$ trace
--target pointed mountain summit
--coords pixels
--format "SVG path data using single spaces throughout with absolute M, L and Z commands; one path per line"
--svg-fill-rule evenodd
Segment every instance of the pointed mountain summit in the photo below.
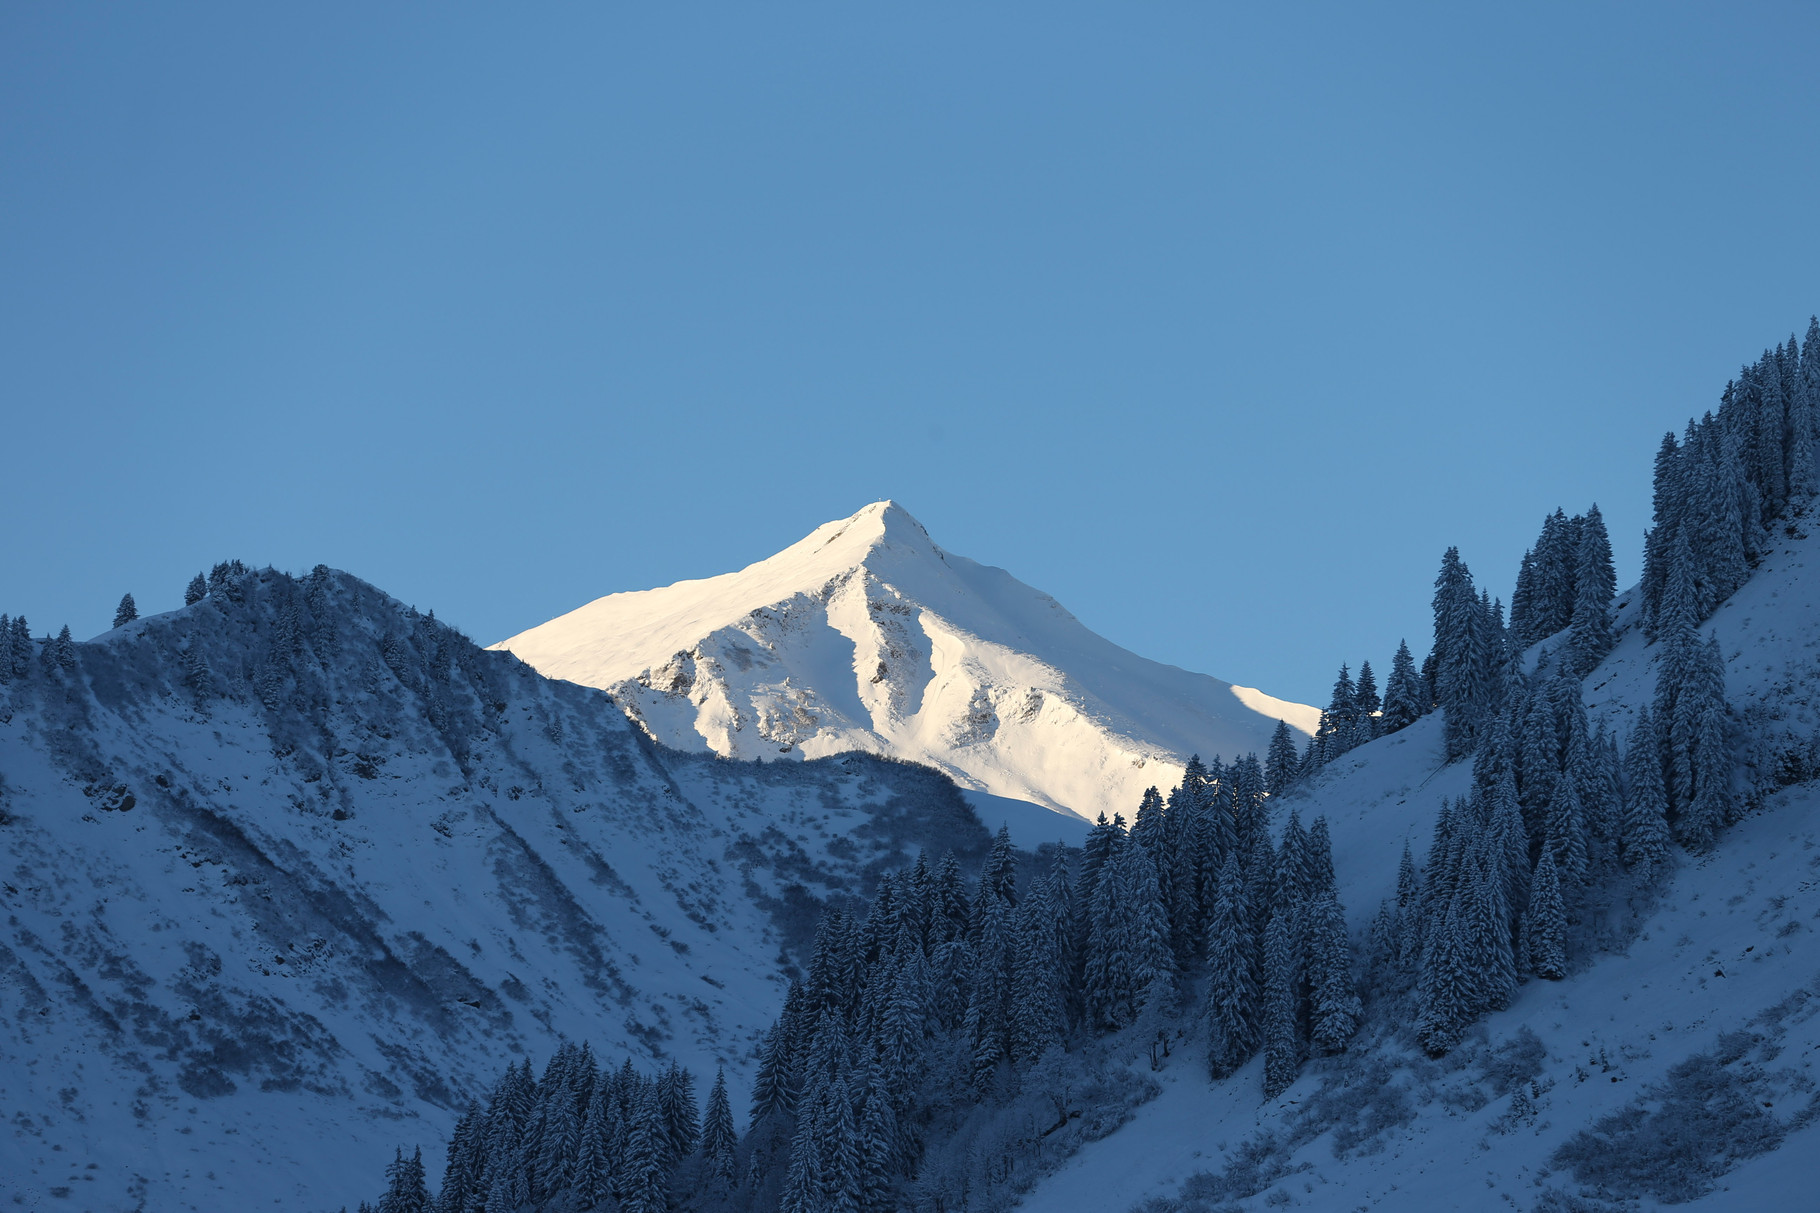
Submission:
M 802 758 L 858 749 L 928 763 L 969 788 L 1091 817 L 1102 810 L 1131 812 L 1147 786 L 1172 787 L 1190 755 L 1231 757 L 1265 748 L 1279 718 L 1310 734 L 1319 710 L 1139 657 L 1088 630 L 1056 601 L 1000 570 L 942 550 L 904 508 L 885 500 L 818 529 L 786 550 L 737 572 L 646 591 L 612 594 L 498 644 L 549 676 L 609 690 L 646 732 L 667 745 L 745 758 Z

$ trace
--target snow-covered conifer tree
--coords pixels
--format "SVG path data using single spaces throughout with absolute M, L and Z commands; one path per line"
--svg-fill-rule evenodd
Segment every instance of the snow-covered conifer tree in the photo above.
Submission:
M 710 1093 L 702 1123 L 701 1146 L 705 1172 L 711 1188 L 721 1193 L 731 1192 L 736 1183 L 736 1155 L 738 1136 L 725 1084 L 724 1069 L 717 1070 L 716 1079 Z
M 1007 918 L 1013 911 L 998 895 L 982 893 L 976 904 L 984 908 L 975 948 L 975 960 L 965 1016 L 966 1030 L 971 1041 L 975 1084 L 982 1093 L 989 1089 L 1000 1062 L 1010 1056 L 1012 999 L 1015 958 L 1012 946 L 1013 925 Z
M 1661 749 L 1654 720 L 1646 706 L 1640 710 L 1625 757 L 1626 792 L 1622 836 L 1623 861 L 1636 873 L 1640 884 L 1651 885 L 1666 865 L 1668 854 L 1667 799 L 1660 756 Z
M 1598 507 L 1594 503 L 1585 517 L 1576 554 L 1575 595 L 1571 620 L 1574 630 L 1569 662 L 1577 676 L 1585 676 L 1608 654 L 1615 642 L 1612 626 L 1611 609 L 1615 588 L 1615 574 L 1609 538 Z
M 1311 1037 L 1316 1045 L 1328 1052 L 1342 1051 L 1358 1028 L 1362 1012 L 1353 977 L 1351 950 L 1344 914 L 1330 876 L 1311 904 L 1307 932 L 1310 942 L 1311 971 L 1309 976 Z M 1322 818 L 1316 827 L 1325 826 Z
M 1566 976 L 1565 954 L 1566 911 L 1553 850 L 1545 846 L 1535 868 L 1530 903 L 1526 918 L 1525 949 L 1529 970 L 1539 977 L 1556 980 Z
M 1362 719 L 1367 720 L 1375 733 L 1375 719 L 1382 707 L 1375 676 L 1368 659 L 1361 662 L 1360 672 L 1356 681 L 1354 694 L 1355 704 Z
M 1457 1044 L 1470 1017 L 1469 1005 L 1472 994 L 1471 958 L 1467 953 L 1462 920 L 1465 897 L 1452 895 L 1429 920 L 1424 932 L 1424 945 L 1417 1003 L 1417 1035 L 1425 1050 L 1438 1057 Z
M 387 1166 L 387 1190 L 378 1205 L 378 1213 L 429 1213 L 432 1204 L 425 1180 L 425 1174 L 420 1151 L 415 1151 L 410 1159 L 403 1158 L 402 1151 L 397 1151 L 393 1162 Z
M 899 1150 L 899 1131 L 896 1113 L 882 1069 L 875 1060 L 869 1068 L 857 1125 L 858 1134 L 857 1151 L 858 1177 L 856 1206 L 858 1213 L 890 1213 L 893 1208 L 891 1177 Z
M 125 593 L 117 607 L 112 626 L 118 628 L 135 621 L 139 617 L 137 608 L 132 593 Z
M 1246 882 L 1236 857 L 1228 857 L 1220 872 L 1214 910 L 1209 923 L 1207 960 L 1209 971 L 1207 1014 L 1209 1026 L 1209 1063 L 1213 1078 L 1223 1078 L 1235 1071 L 1255 1051 L 1258 990 L 1255 960 L 1256 947 L 1255 926 L 1248 901 Z
M 1264 1093 L 1267 1100 L 1274 1098 L 1293 1084 L 1301 1065 L 1301 1047 L 1297 1023 L 1297 991 L 1300 976 L 1297 971 L 1296 952 L 1291 925 L 1283 913 L 1273 913 L 1265 935 L 1263 1003 L 1261 1010 L 1262 1045 L 1265 1051 Z
M 1111 1030 L 1125 1025 L 1131 1013 L 1129 999 L 1132 986 L 1132 944 L 1121 871 L 1121 858 L 1132 846 L 1119 834 L 1113 834 L 1113 850 L 1097 873 L 1088 914 L 1083 998 L 1089 1024 L 1097 1030 Z
M 1694 851 L 1709 848 L 1718 831 L 1733 815 L 1733 797 L 1731 787 L 1731 762 L 1725 739 L 1724 710 L 1722 702 L 1709 700 L 1702 712 L 1694 746 L 1694 792 L 1688 809 L 1680 818 L 1680 834 L 1686 845 Z
M 1298 773 L 1300 759 L 1292 731 L 1286 721 L 1279 720 L 1268 748 L 1265 763 L 1265 774 L 1267 787 L 1271 795 L 1278 795 L 1287 790 L 1294 782 Z
M 1013 1056 L 1022 1063 L 1036 1060 L 1048 1046 L 1062 1039 L 1066 1031 L 1066 971 L 1061 947 L 1064 939 L 1054 910 L 1050 879 L 1038 880 L 1019 909 L 1017 932 L 1016 965 L 1011 1002 L 1011 1044 Z

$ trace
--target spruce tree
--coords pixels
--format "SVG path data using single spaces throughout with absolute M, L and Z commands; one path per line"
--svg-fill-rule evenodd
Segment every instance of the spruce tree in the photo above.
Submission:
M 976 959 L 964 1018 L 973 1053 L 973 1068 L 975 1087 L 982 1095 L 989 1091 L 1000 1061 L 1009 1057 L 1011 1044 L 1010 1023 L 1014 957 L 1012 946 L 1012 924 L 1006 920 L 1012 909 L 998 897 L 983 892 L 976 904 L 985 907 L 975 947 Z
M 1083 995 L 1088 1022 L 1095 1030 L 1114 1030 L 1127 1022 L 1128 1008 L 1123 1004 L 1131 985 L 1130 966 L 1131 950 L 1118 872 L 1118 857 L 1130 845 L 1121 841 L 1117 852 L 1100 868 L 1088 910 L 1088 928 L 1085 946 Z
M 671 1165 L 694 1152 L 700 1133 L 699 1117 L 693 1075 L 673 1062 L 658 1082 L 659 1109 L 665 1129 L 668 1161 Z
M 1019 910 L 1015 970 L 1010 1008 L 1012 1053 L 1019 1062 L 1035 1061 L 1050 1045 L 1062 1039 L 1066 1031 L 1066 975 L 1061 947 L 1062 941 L 1052 903 L 1051 880 L 1038 880 Z
M 1545 846 L 1534 870 L 1531 899 L 1526 919 L 1525 947 L 1529 969 L 1537 976 L 1552 980 L 1560 980 L 1566 973 L 1565 957 L 1566 911 L 1553 851 Z
M 790 1059 L 785 1025 L 780 1018 L 768 1031 L 759 1051 L 759 1065 L 754 1081 L 749 1127 L 755 1127 L 766 1118 L 791 1112 L 795 1107 L 791 1088 Z
M 1609 653 L 1615 642 L 1610 611 L 1615 589 L 1615 575 L 1610 542 L 1598 507 L 1594 503 L 1585 517 L 1576 558 L 1575 595 L 1572 617 L 1574 632 L 1569 660 L 1577 676 L 1584 677 Z
M 1229 856 L 1220 871 L 1215 906 L 1209 923 L 1207 960 L 1209 972 L 1207 1007 L 1210 1071 L 1216 1080 L 1235 1072 L 1255 1051 L 1258 990 L 1255 960 L 1256 944 L 1255 929 L 1247 899 L 1247 887 L 1236 856 Z
M 623 1213 L 666 1213 L 668 1207 L 667 1136 L 655 1084 L 647 1084 L 641 1092 L 631 1116 L 630 1130 L 620 1174 L 620 1208 Z
M 1622 835 L 1623 861 L 1633 870 L 1640 885 L 1649 886 L 1659 877 L 1668 859 L 1667 799 L 1660 756 L 1660 745 L 1654 721 L 1646 705 L 1640 710 L 1625 757 L 1624 769 L 1627 784 Z
M 1693 762 L 1695 773 L 1694 793 L 1688 810 L 1681 818 L 1681 836 L 1691 850 L 1704 850 L 1710 847 L 1718 831 L 1733 815 L 1730 755 L 1725 739 L 1724 710 L 1721 703 L 1709 701 L 1702 712 L 1695 742 Z
M 1417 976 L 1422 948 L 1421 926 L 1422 886 L 1409 845 L 1406 840 L 1399 865 L 1396 899 L 1396 923 L 1394 934 L 1398 947 L 1395 971 L 1405 981 Z
M 715 1083 L 710 1093 L 702 1124 L 701 1145 L 705 1171 L 711 1189 L 724 1194 L 736 1187 L 736 1154 L 738 1139 L 722 1069 L 717 1070 Z
M 1400 641 L 1389 678 L 1386 684 L 1382 710 L 1381 731 L 1388 733 L 1402 729 L 1413 723 L 1423 715 L 1426 709 L 1423 699 L 1421 679 L 1405 641 Z
M 1574 779 L 1564 778 L 1559 781 L 1549 808 L 1544 846 L 1555 855 L 1559 876 L 1566 887 L 1576 891 L 1584 884 L 1588 870 L 1588 858 L 1584 812 Z
M 379 1213 L 428 1213 L 431 1206 L 431 1198 L 427 1189 L 420 1151 L 415 1151 L 412 1159 L 404 1159 L 401 1150 L 395 1152 L 395 1160 L 386 1167 L 387 1190 L 378 1205 Z
M 1472 961 L 1473 993 L 1468 1004 L 1472 1015 L 1484 1010 L 1502 1010 L 1508 1007 L 1514 994 L 1517 977 L 1511 919 L 1495 852 L 1473 864 L 1468 907 L 1470 934 L 1468 953 Z
M 890 1213 L 894 1209 L 891 1178 L 900 1149 L 897 1117 L 882 1070 L 875 1061 L 869 1069 L 858 1121 L 857 1157 L 859 1176 L 856 1205 L 859 1213 Z
M 1284 914 L 1273 912 L 1265 935 L 1263 1003 L 1261 1011 L 1262 1042 L 1265 1053 L 1264 1094 L 1266 1099 L 1273 1099 L 1292 1085 L 1299 1071 L 1301 1056 L 1297 1027 L 1297 992 L 1298 980 L 1291 926 Z
M 1328 1053 L 1343 1050 L 1357 1029 L 1363 1012 L 1352 975 L 1351 949 L 1342 908 L 1330 878 L 1311 906 L 1308 933 L 1311 943 L 1310 995 L 1311 999 L 1311 1036 L 1315 1044 Z M 1325 827 L 1322 818 L 1316 828 Z
M 1382 708 L 1375 677 L 1368 659 L 1361 663 L 1360 671 L 1355 685 L 1354 700 L 1362 722 L 1370 729 Z
M 611 1197 L 612 1167 L 608 1153 L 613 1120 L 616 1116 L 612 1077 L 610 1072 L 599 1079 L 582 1122 L 581 1133 L 571 1179 L 578 1203 L 583 1210 L 603 1207 Z M 444 1189 L 444 1213 L 451 1209 Z
M 117 607 L 114 617 L 112 627 L 118 628 L 135 621 L 139 616 L 132 593 L 124 594 Z
M 1520 914 L 1528 902 L 1531 870 L 1529 837 L 1520 811 L 1513 774 L 1506 770 L 1491 793 L 1491 858 L 1501 880 L 1504 902 L 1511 914 Z
M 1470 1016 L 1469 1004 L 1473 992 L 1472 959 L 1468 953 L 1462 917 L 1464 897 L 1450 895 L 1443 904 L 1430 904 L 1430 917 L 1423 933 L 1424 943 L 1417 1003 L 1417 1038 L 1427 1052 L 1440 1057 L 1459 1042 Z
M 186 606 L 193 605 L 201 601 L 208 594 L 208 584 L 203 574 L 198 573 L 187 585 L 184 595 L 184 602 Z
M 1127 915 L 1126 938 L 1130 953 L 1129 988 L 1123 1001 L 1129 1006 L 1128 1020 L 1134 1020 L 1139 1010 L 1165 995 L 1171 987 L 1175 966 L 1167 910 L 1157 878 L 1157 867 L 1147 849 L 1137 845 L 1127 845 L 1119 858 L 1122 899 Z
M 1265 763 L 1265 773 L 1267 788 L 1271 795 L 1280 795 L 1294 783 L 1297 776 L 1300 760 L 1293 734 L 1286 721 L 1279 720 L 1271 738 Z

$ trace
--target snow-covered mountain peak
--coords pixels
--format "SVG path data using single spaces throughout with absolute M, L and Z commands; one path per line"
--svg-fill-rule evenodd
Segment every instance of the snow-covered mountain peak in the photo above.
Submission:
M 1191 753 L 1228 757 L 1263 748 L 1278 718 L 1311 733 L 1319 711 L 1139 657 L 1092 633 L 1054 599 L 1000 570 L 944 550 L 903 506 L 885 499 L 816 529 L 804 539 L 735 573 L 604 597 L 499 644 L 547 675 L 607 689 L 652 736 L 671 745 L 743 757 L 815 757 L 851 749 L 929 762 L 971 788 L 1081 814 L 1132 809 L 1147 785 L 1169 786 Z

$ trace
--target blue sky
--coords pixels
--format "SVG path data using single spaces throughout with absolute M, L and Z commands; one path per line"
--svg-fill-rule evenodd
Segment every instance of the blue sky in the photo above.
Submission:
M 58 5 L 0 8 L 0 609 L 88 635 L 104 629 L 125 589 L 148 611 L 174 607 L 189 575 L 215 560 L 346 568 L 492 642 L 602 594 L 735 569 L 876 498 L 897 498 L 949 549 L 1007 568 L 1136 652 L 1304 700 L 1323 701 L 1340 660 L 1386 665 L 1400 635 L 1424 651 L 1431 579 L 1449 543 L 1503 596 L 1546 510 L 1600 502 L 1615 537 L 1622 579 L 1634 578 L 1656 441 L 1714 402 L 1728 375 L 1820 310 L 1819 11 L 1813 5 L 1249 6 L 1170 5 L 308 6 Z

